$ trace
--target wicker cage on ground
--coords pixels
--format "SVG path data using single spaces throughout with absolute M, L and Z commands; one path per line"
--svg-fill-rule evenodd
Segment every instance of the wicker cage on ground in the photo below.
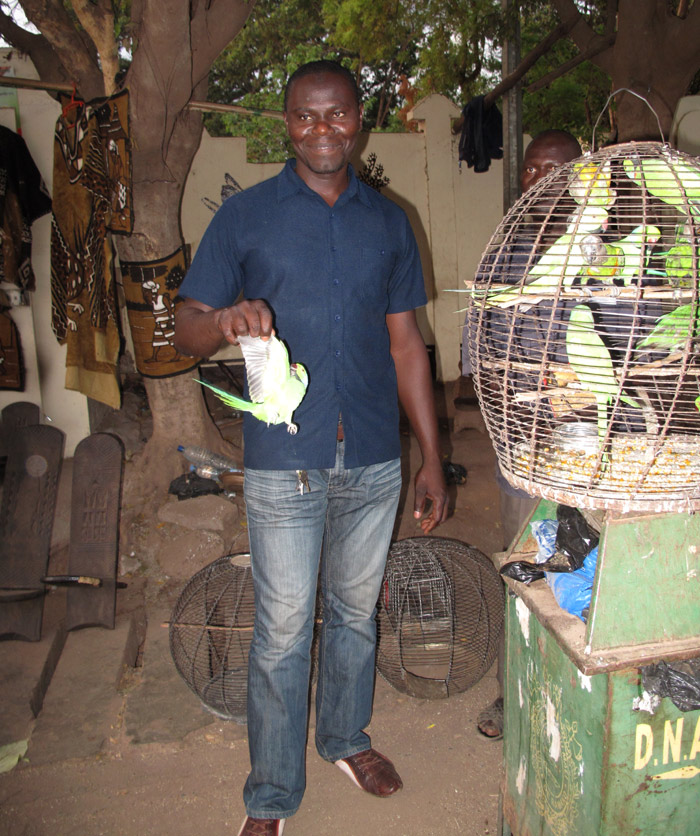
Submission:
M 186 584 L 173 609 L 169 630 L 170 650 L 177 670 L 191 689 L 200 699 L 205 708 L 218 716 L 241 724 L 246 723 L 248 654 L 252 638 L 255 605 L 249 553 L 243 553 L 219 558 L 196 573 Z
M 583 508 L 620 511 L 692 511 L 700 509 L 700 425 L 699 298 L 700 160 L 657 142 L 633 142 L 605 148 L 559 167 L 529 190 L 514 204 L 488 243 L 469 293 L 467 332 L 477 394 L 501 470 L 512 485 L 540 497 Z
M 490 559 L 476 549 L 457 540 L 439 537 L 418 537 L 398 541 L 390 548 L 378 610 L 378 635 L 377 670 L 397 690 L 415 697 L 442 698 L 467 690 L 486 673 L 496 657 L 504 619 L 504 595 L 502 582 Z

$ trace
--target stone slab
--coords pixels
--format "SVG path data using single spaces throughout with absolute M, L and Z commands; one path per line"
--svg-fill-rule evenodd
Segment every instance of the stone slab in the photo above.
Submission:
M 118 687 L 123 675 L 127 650 L 133 643 L 132 616 L 118 619 L 114 631 L 99 627 L 75 631 L 67 635 L 65 645 L 32 734 L 27 755 L 33 766 L 72 758 L 93 757 L 100 752 L 105 741 L 116 732 L 123 700 Z
M 177 671 L 170 653 L 168 623 L 170 616 L 170 609 L 162 607 L 158 609 L 149 609 L 146 636 L 143 652 L 143 669 L 140 683 L 128 696 L 126 712 L 126 732 L 133 742 L 140 744 L 181 740 L 192 732 L 215 722 L 216 718 L 205 710 L 200 700 L 188 687 Z

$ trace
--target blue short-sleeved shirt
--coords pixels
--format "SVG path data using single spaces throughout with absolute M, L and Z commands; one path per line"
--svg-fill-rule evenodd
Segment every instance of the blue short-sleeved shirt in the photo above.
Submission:
M 239 296 L 264 299 L 272 309 L 277 336 L 287 344 L 291 361 L 304 364 L 310 378 L 305 398 L 293 415 L 300 429 L 296 435 L 289 434 L 285 424 L 268 426 L 249 415 L 244 416 L 245 467 L 260 469 L 308 469 L 331 468 L 335 465 L 337 423 L 342 413 L 345 441 L 345 467 L 360 467 L 399 457 L 397 384 L 385 315 L 411 310 L 427 303 L 418 249 L 404 210 L 357 179 L 350 165 L 348 186 L 332 208 L 300 179 L 291 159 L 277 176 L 228 198 L 218 211 L 204 235 L 179 293 L 217 309 L 233 304 Z

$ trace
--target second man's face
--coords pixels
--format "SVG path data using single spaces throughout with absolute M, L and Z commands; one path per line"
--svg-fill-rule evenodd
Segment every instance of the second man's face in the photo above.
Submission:
M 296 154 L 298 173 L 303 174 L 304 168 L 317 175 L 337 173 L 345 168 L 354 149 L 361 126 L 361 111 L 357 104 L 353 89 L 345 79 L 334 74 L 323 73 L 302 77 L 296 81 L 289 92 L 285 120 L 288 133 Z

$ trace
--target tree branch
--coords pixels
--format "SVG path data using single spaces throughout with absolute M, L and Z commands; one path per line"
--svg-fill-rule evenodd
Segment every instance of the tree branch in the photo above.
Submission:
M 32 22 L 50 44 L 63 67 L 62 75 L 75 81 L 82 96 L 89 99 L 104 95 L 102 76 L 97 60 L 97 53 L 93 46 L 77 29 L 60 0 L 22 0 L 22 6 L 28 19 Z
M 242 28 L 254 8 L 256 0 L 208 0 L 204 2 L 193 3 L 194 8 L 191 19 L 192 67 L 192 83 L 193 89 L 206 78 L 212 63 Z
M 575 23 L 575 19 L 566 23 L 562 22 L 553 30 L 523 58 L 518 66 L 492 90 L 484 96 L 484 107 L 489 107 L 501 96 L 515 86 L 518 82 L 537 61 L 543 55 L 559 40 L 567 35 L 571 28 Z M 452 132 L 456 134 L 461 132 L 464 117 L 460 117 L 452 123 Z
M 611 45 L 607 40 L 614 33 L 607 30 L 607 26 L 614 25 L 614 21 L 609 13 L 606 23 L 606 35 L 600 35 L 592 28 L 578 10 L 574 0 L 549 0 L 563 22 L 574 22 L 569 35 L 582 54 L 584 53 L 588 56 L 588 60 L 595 58 L 595 63 L 605 71 L 611 74 L 612 55 L 604 57 L 605 49 Z M 600 43 L 606 44 L 600 49 L 596 49 L 596 45 Z
M 553 30 L 522 59 L 518 67 L 504 79 L 491 91 L 484 97 L 484 106 L 488 107 L 500 96 L 512 88 L 543 55 L 547 53 L 556 42 L 567 35 L 576 22 L 573 18 L 570 22 L 562 22 Z
M 72 0 L 72 7 L 81 24 L 92 40 L 99 55 L 104 86 L 106 95 L 112 95 L 116 89 L 116 78 L 119 69 L 117 44 L 114 34 L 114 16 L 110 0 L 98 0 L 97 4 L 89 0 Z
M 547 86 L 555 79 L 565 74 L 584 61 L 592 59 L 614 45 L 616 38 L 616 33 L 613 34 L 599 40 L 586 51 L 581 53 L 563 64 L 557 68 L 531 84 L 526 88 L 526 92 L 532 93 Z

